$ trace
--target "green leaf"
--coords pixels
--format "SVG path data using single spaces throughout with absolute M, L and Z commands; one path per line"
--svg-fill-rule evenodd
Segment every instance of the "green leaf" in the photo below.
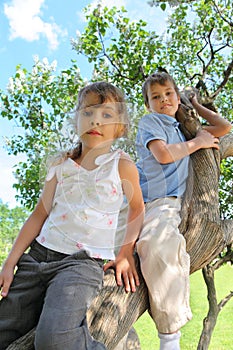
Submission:
M 166 3 L 162 3 L 160 6 L 160 7 L 164 12 L 166 9 Z

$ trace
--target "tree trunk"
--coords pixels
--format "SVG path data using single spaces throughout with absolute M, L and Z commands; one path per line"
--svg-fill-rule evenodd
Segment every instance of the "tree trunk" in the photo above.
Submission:
M 210 305 L 209 311 L 207 316 L 203 321 L 203 328 L 202 332 L 198 346 L 197 350 L 207 350 L 209 346 L 212 334 L 213 331 L 216 324 L 218 315 L 220 310 L 219 310 L 218 306 L 216 293 L 214 281 L 214 271 L 213 267 L 209 266 L 207 266 L 203 268 L 203 276 L 205 281 L 208 288 L 208 298 Z
M 188 180 L 187 189 L 182 205 L 180 230 L 186 239 L 187 245 L 187 250 L 190 255 L 191 261 L 191 273 L 203 267 L 214 259 L 223 249 L 227 245 L 233 241 L 233 220 L 221 221 L 219 213 L 218 185 L 220 160 L 225 157 L 233 155 L 233 135 L 231 134 L 223 138 L 220 143 L 220 151 L 209 149 L 201 150 L 191 155 L 191 164 L 190 175 Z M 113 350 L 119 342 L 131 328 L 134 322 L 149 308 L 147 290 L 139 269 L 138 259 L 136 258 L 141 281 L 140 285 L 135 293 L 125 293 L 124 288 L 116 285 L 115 280 L 114 271 L 110 270 L 105 274 L 103 287 L 99 294 L 94 300 L 88 312 L 88 322 L 91 333 L 94 337 L 105 344 L 108 350 Z M 197 129 L 200 125 L 192 108 L 188 105 L 187 101 L 183 101 L 185 104 L 178 113 L 177 118 L 181 123 L 188 139 L 195 135 Z M 8 347 L 8 350 L 29 350 L 33 349 L 33 340 L 34 330 L 19 340 L 18 340 Z
M 213 263 L 209 264 L 202 269 L 203 276 L 207 287 L 207 292 L 208 302 L 209 308 L 207 316 L 203 319 L 203 328 L 200 337 L 198 345 L 197 350 L 207 350 L 211 341 L 211 337 L 215 327 L 219 313 L 223 308 L 230 300 L 233 296 L 233 290 L 227 295 L 218 303 L 217 299 L 217 295 L 215 286 L 214 277 L 215 271 L 225 264 L 228 263 L 233 263 L 233 251 L 229 245 L 222 256 L 222 254 L 218 256 Z

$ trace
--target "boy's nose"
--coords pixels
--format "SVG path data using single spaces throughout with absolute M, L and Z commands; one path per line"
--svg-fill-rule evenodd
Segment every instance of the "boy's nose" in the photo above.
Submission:
M 166 95 L 162 95 L 160 99 L 161 101 L 162 102 L 166 100 L 167 98 L 167 96 Z

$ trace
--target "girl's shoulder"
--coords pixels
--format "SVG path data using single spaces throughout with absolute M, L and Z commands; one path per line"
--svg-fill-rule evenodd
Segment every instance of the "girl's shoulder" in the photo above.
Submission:
M 132 160 L 131 156 L 127 153 L 121 150 L 119 152 L 119 166 L 122 167 L 130 167 L 135 165 L 136 166 L 134 161 Z
M 124 151 L 120 149 L 119 149 L 114 152 L 117 152 L 117 156 L 119 159 L 119 161 L 128 161 L 132 162 L 131 156 L 127 153 Z
M 117 149 L 105 154 L 98 156 L 95 162 L 98 165 L 103 165 L 112 161 L 119 161 L 125 159 L 130 159 L 130 156 L 122 150 L 121 149 Z
M 70 159 L 71 158 L 66 158 L 68 159 L 62 159 L 58 162 L 56 162 L 52 163 L 50 167 L 49 166 L 46 178 L 46 181 L 50 181 L 55 175 L 58 179 L 58 175 L 62 169 L 68 165 L 69 167 Z

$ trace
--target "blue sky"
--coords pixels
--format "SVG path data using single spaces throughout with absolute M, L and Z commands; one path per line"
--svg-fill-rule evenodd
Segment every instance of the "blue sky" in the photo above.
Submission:
M 75 37 L 77 31 L 81 32 L 86 25 L 82 9 L 90 3 L 94 7 L 98 0 L 91 1 L 81 0 L 68 0 L 64 1 L 50 0 L 3 0 L 0 5 L 0 65 L 1 69 L 0 78 L 0 89 L 5 91 L 10 77 L 14 75 L 16 65 L 20 64 L 25 68 L 30 71 L 33 65 L 33 57 L 38 55 L 40 59 L 46 57 L 50 63 L 55 60 L 57 61 L 57 67 L 58 71 L 70 66 L 70 59 L 77 59 L 80 70 L 82 76 L 89 78 L 91 74 L 91 67 L 87 62 L 85 58 L 80 57 L 71 49 L 70 40 Z M 1 166 L 0 189 L 0 197 L 4 203 L 8 203 L 10 207 L 14 207 L 17 203 L 14 198 L 16 192 L 13 190 L 12 185 L 15 181 L 12 167 L 21 159 L 14 156 L 9 156 L 4 149 L 4 145 L 3 138 L 18 133 L 18 129 L 14 122 L 10 122 L 0 117 L 0 154 Z M 128 12 L 127 16 L 134 20 L 142 18 L 147 21 L 151 29 L 156 30 L 159 34 L 165 29 L 166 14 L 162 12 L 159 8 L 150 8 L 146 1 L 134 0 L 103 0 L 101 3 L 109 7 L 115 5 L 120 6 L 124 6 Z

